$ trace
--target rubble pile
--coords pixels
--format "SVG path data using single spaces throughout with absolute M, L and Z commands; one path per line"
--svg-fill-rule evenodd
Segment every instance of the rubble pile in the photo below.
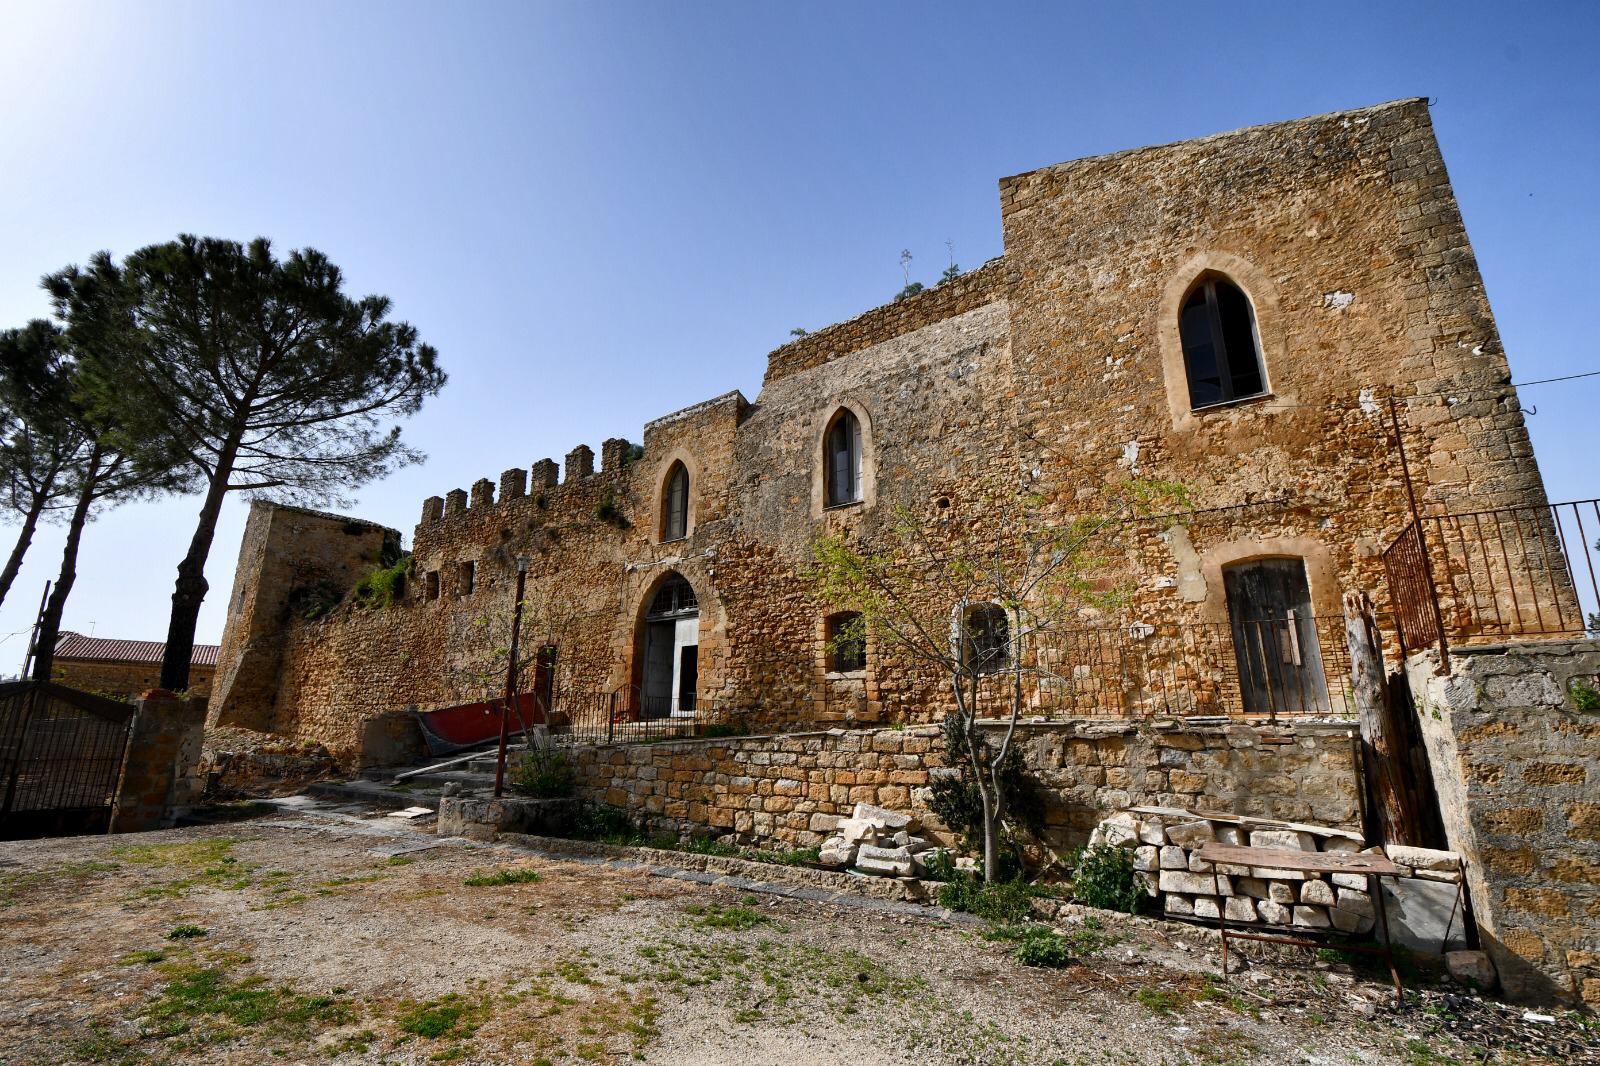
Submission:
M 849 818 L 841 819 L 830 836 L 822 843 L 819 860 L 822 864 L 873 875 L 896 877 L 916 877 L 922 874 L 927 856 L 936 849 L 933 843 L 916 834 L 922 826 L 914 816 L 859 802 Z
M 1345 830 L 1241 816 L 1158 807 L 1134 807 L 1101 821 L 1090 842 L 1131 849 L 1133 864 L 1150 897 L 1158 899 L 1165 914 L 1216 920 L 1220 912 L 1228 921 L 1362 934 L 1372 930 L 1375 912 L 1366 874 L 1323 874 L 1203 862 L 1195 854 L 1207 843 L 1308 851 L 1385 853 L 1386 849 L 1364 848 L 1361 836 Z M 1408 875 L 1426 880 L 1460 883 L 1461 863 L 1456 853 L 1391 845 L 1385 854 Z

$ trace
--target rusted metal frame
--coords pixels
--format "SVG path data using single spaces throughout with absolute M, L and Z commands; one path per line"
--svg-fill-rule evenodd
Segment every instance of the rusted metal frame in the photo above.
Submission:
M 1448 675 L 1450 668 L 1448 645 L 1438 600 L 1437 584 L 1435 580 L 1417 505 L 1414 488 L 1405 451 L 1396 398 L 1391 395 L 1389 399 L 1390 415 L 1410 511 L 1417 533 L 1423 570 L 1428 586 L 1427 590 L 1433 613 L 1442 671 Z
M 1229 928 L 1226 915 L 1226 898 L 1221 894 L 1220 875 L 1217 864 L 1213 862 L 1213 877 L 1218 903 L 1218 929 L 1221 946 L 1222 980 L 1228 979 L 1229 940 L 1242 940 L 1314 949 L 1319 949 L 1332 946 L 1345 951 L 1382 956 L 1386 962 L 1395 991 L 1396 1003 L 1403 1002 L 1403 989 L 1394 961 L 1379 875 L 1367 873 L 1369 893 L 1376 902 L 1381 941 L 1379 945 L 1334 943 L 1330 940 L 1316 940 L 1304 937 L 1236 931 Z
M 1594 560 L 1590 552 L 1597 549 L 1591 546 L 1582 522 L 1581 511 L 1581 502 L 1588 502 L 1595 511 L 1597 526 L 1600 526 L 1600 501 L 1592 500 L 1588 501 L 1575 501 L 1571 504 L 1578 529 L 1579 541 L 1591 583 L 1591 588 L 1595 595 L 1597 610 L 1600 610 L 1600 581 L 1597 581 Z M 1582 616 L 1582 605 L 1579 603 L 1580 626 L 1587 632 L 1586 620 Z M 1571 577 L 1571 567 L 1569 562 L 1568 569 Z
M 1559 522 L 1555 507 L 1550 507 L 1543 515 L 1535 511 L 1534 520 L 1539 542 L 1539 549 L 1546 580 L 1550 590 L 1552 607 L 1555 613 L 1556 632 L 1566 632 L 1568 628 L 1561 595 L 1555 579 L 1556 571 L 1552 564 L 1550 540 L 1547 529 L 1547 523 L 1552 526 Z M 1539 617 L 1541 626 L 1543 625 L 1543 614 L 1541 609 Z M 1578 614 L 1581 622 L 1581 607 Z M 1564 561 L 1564 555 L 1557 556 Z M 1536 594 L 1538 586 L 1536 582 L 1535 586 Z
M 1516 572 L 1510 563 L 1501 515 L 1497 514 L 1494 519 L 1496 536 L 1500 551 L 1501 560 L 1505 570 L 1506 581 L 1511 595 L 1513 612 L 1513 624 L 1520 630 L 1522 619 L 1521 603 L 1517 591 Z M 1494 595 L 1493 600 L 1496 606 L 1496 618 L 1500 618 L 1498 597 Z M 1502 626 L 1502 635 L 1506 635 L 1504 626 Z M 1493 592 L 1493 585 L 1491 580 L 1491 595 Z

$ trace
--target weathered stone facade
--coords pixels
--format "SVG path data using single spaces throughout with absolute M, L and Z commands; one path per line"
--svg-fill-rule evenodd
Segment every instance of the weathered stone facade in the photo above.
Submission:
M 953 281 L 800 339 L 772 353 L 758 403 L 733 392 L 647 424 L 640 449 L 619 438 L 569 452 L 562 470 L 549 458 L 425 501 L 404 602 L 376 612 L 346 607 L 314 622 L 285 610 L 300 569 L 352 577 L 380 534 L 346 535 L 340 518 L 262 516 L 247 532 L 214 703 L 223 721 L 321 739 L 350 758 L 403 707 L 444 707 L 494 692 L 482 663 L 487 631 L 509 617 L 516 556 L 529 557 L 529 640 L 556 646 L 561 691 L 612 694 L 625 712 L 643 699 L 646 613 L 669 577 L 686 578 L 697 601 L 697 696 L 701 708 L 735 707 L 769 728 L 929 720 L 941 713 L 942 686 L 917 664 L 869 644 L 865 670 L 831 671 L 824 648 L 830 605 L 814 601 L 803 578 L 813 538 L 831 530 L 871 539 L 903 512 L 981 529 L 992 520 L 984 492 L 998 485 L 1042 496 L 1050 519 L 1095 510 L 1105 488 L 1139 474 L 1186 485 L 1193 503 L 1178 520 L 1137 529 L 1111 567 L 1137 588 L 1124 613 L 1094 623 L 1141 635 L 1149 625 L 1227 626 L 1224 568 L 1250 559 L 1303 559 L 1311 611 L 1337 626 L 1340 593 L 1359 588 L 1385 600 L 1380 553 L 1409 518 L 1386 400 L 1393 397 L 1423 505 L 1543 503 L 1544 495 L 1498 337 L 1422 101 L 1411 100 L 1046 167 L 999 183 L 1005 255 Z M 1266 382 L 1260 395 L 1192 410 L 1177 320 L 1198 278 L 1229 278 L 1249 299 Z M 844 410 L 860 424 L 858 501 L 825 506 L 824 436 Z M 1160 702 L 1098 707 L 1100 715 L 1238 713 L 1191 682 L 1217 664 L 1197 651 Z M 666 540 L 666 487 L 679 463 L 688 473 L 687 536 Z M 1232 660 L 1226 638 L 1204 654 Z
M 90 659 L 58 658 L 53 661 L 53 676 L 56 681 L 81 691 L 131 699 L 146 691 L 159 688 L 160 662 L 121 662 Z M 203 700 L 208 697 L 216 667 L 209 665 L 191 665 L 188 692 L 190 696 Z
M 817 845 L 858 802 L 918 813 L 937 835 L 949 836 L 928 809 L 930 778 L 948 765 L 942 731 L 928 726 L 900 729 L 844 730 L 575 750 L 580 796 L 622 809 L 658 829 L 711 829 L 733 833 L 760 847 Z M 1044 804 L 1044 841 L 1059 849 L 1083 844 L 1105 811 L 1135 805 L 1186 806 L 1293 821 L 1310 821 L 1360 831 L 1359 773 L 1350 729 L 1310 723 L 1276 729 L 1239 724 L 1207 728 L 1137 728 L 1130 724 L 1033 723 L 1018 736 L 1024 762 Z
M 1586 640 L 1453 650 L 1450 675 L 1440 675 L 1435 654 L 1418 655 L 1408 664 L 1450 847 L 1464 855 L 1479 929 L 1508 993 L 1531 1000 L 1563 999 L 1600 1006 L 1600 737 L 1600 641 Z

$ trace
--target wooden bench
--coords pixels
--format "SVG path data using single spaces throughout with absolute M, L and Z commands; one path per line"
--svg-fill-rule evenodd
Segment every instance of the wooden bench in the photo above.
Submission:
M 1246 940 L 1311 948 L 1326 946 L 1325 942 L 1301 937 L 1231 930 L 1228 925 L 1217 864 L 1320 874 L 1353 874 L 1366 876 L 1370 895 L 1376 908 L 1378 945 L 1338 944 L 1341 950 L 1382 956 L 1387 964 L 1398 1002 L 1402 995 L 1400 979 L 1394 963 L 1380 878 L 1401 876 L 1406 872 L 1383 855 L 1349 852 L 1306 852 L 1293 849 L 1261 848 L 1212 842 L 1204 845 L 1194 855 L 1202 861 L 1213 864 L 1212 874 L 1218 897 L 1218 923 L 1222 946 L 1223 977 L 1227 977 L 1229 939 Z

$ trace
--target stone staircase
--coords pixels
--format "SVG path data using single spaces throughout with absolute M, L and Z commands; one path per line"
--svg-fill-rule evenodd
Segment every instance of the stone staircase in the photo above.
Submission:
M 393 809 L 421 806 L 437 811 L 446 786 L 454 784 L 458 794 L 488 794 L 493 788 L 497 754 L 497 747 L 489 746 L 476 753 L 462 753 L 448 758 L 431 760 L 420 766 L 364 770 L 359 778 L 314 783 L 307 790 L 308 795 Z M 513 744 L 507 753 L 524 750 L 525 744 Z

